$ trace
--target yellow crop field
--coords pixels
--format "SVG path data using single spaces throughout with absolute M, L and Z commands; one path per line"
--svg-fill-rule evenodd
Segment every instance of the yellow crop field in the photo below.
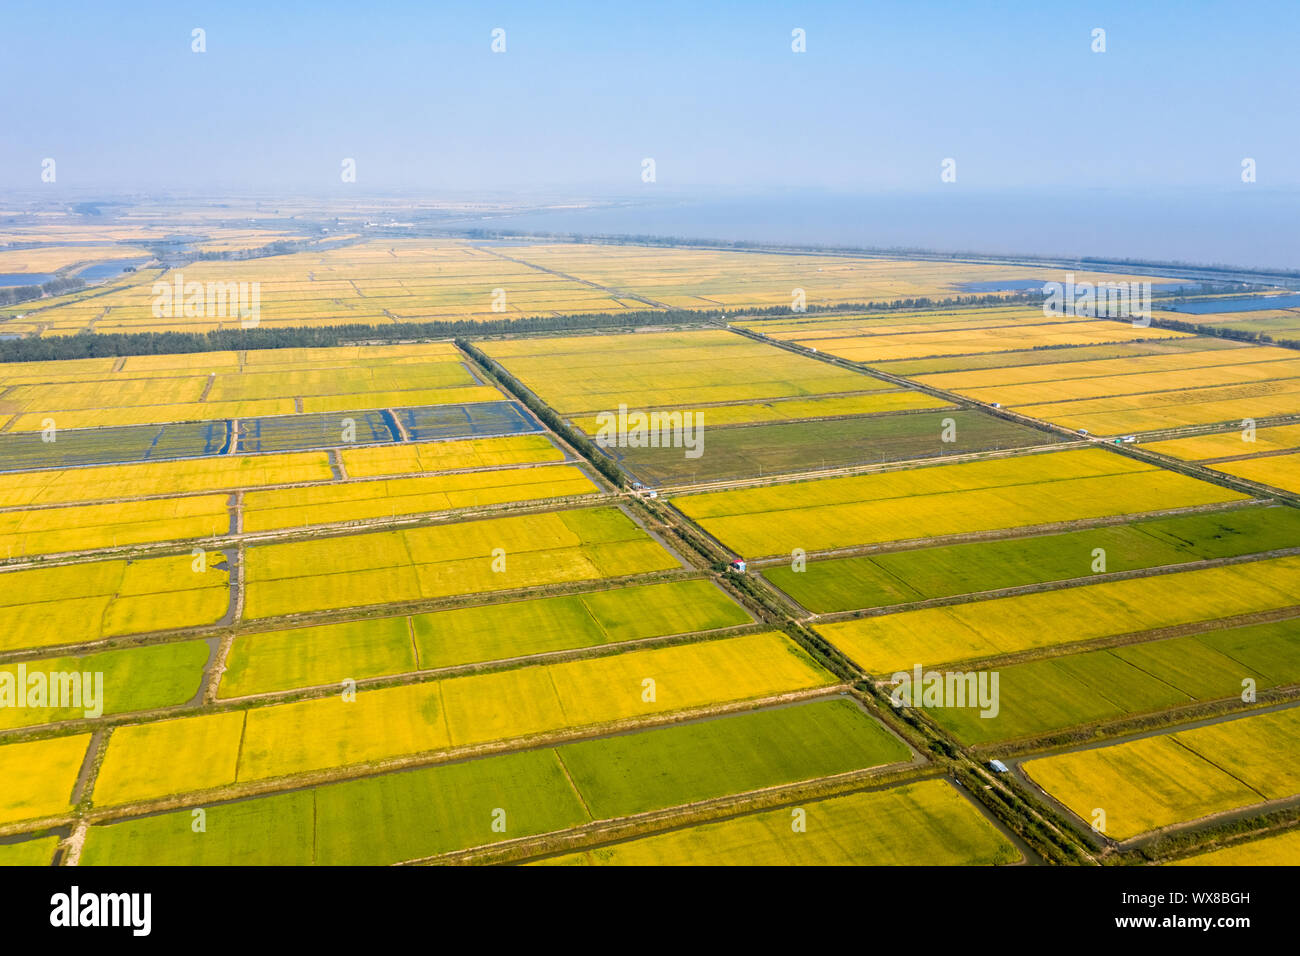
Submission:
M 785 351 L 719 329 L 685 332 L 543 338 L 485 342 L 482 349 L 549 404 L 563 413 L 616 410 L 620 404 L 641 408 L 693 405 L 746 400 L 878 391 L 885 387 L 880 380 Z
M 1085 820 L 1092 821 L 1095 808 L 1106 813 L 1106 834 L 1121 841 L 1174 823 L 1195 819 L 1260 801 L 1260 796 L 1244 784 L 1221 772 L 1179 744 L 1176 734 L 1149 738 L 1115 746 L 1025 762 L 1024 771 L 1045 790 Z
M 111 499 L 236 490 L 275 485 L 330 481 L 334 477 L 325 452 L 306 452 L 247 456 L 226 455 L 203 458 L 0 474 L 0 508 L 99 501 Z
M 544 434 L 530 434 L 481 439 L 471 439 L 396 445 L 344 448 L 340 453 L 347 476 L 357 478 L 450 471 L 465 469 L 563 461 L 564 455 Z
M 1227 423 L 1235 424 L 1244 418 L 1259 418 L 1300 414 L 1300 378 L 1294 379 L 1202 388 L 1189 388 L 1173 391 L 1102 397 L 1038 405 L 1019 406 L 1016 411 L 1071 428 L 1087 428 L 1097 434 L 1114 434 L 1125 430 L 1141 431 L 1192 425 Z
M 852 395 L 805 399 L 789 399 L 755 403 L 696 406 L 697 413 L 707 426 L 716 426 L 875 414 L 922 409 L 952 408 L 950 403 L 918 391 L 882 390 Z M 595 415 L 575 418 L 573 423 L 589 435 L 595 435 L 600 425 Z
M 1025 309 L 1016 322 L 976 314 L 964 321 L 942 311 L 909 316 L 897 332 L 886 317 L 819 322 L 751 323 L 755 330 L 857 361 L 899 363 L 888 367 L 916 377 L 916 381 L 986 403 L 995 403 L 1062 426 L 1106 435 L 1300 413 L 1300 361 L 1291 349 L 1245 345 L 1111 320 L 1047 322 L 1037 310 Z M 1109 342 L 1132 347 L 1126 352 L 1103 347 L 1106 329 L 1119 331 Z
M 1168 864 L 1174 866 L 1300 866 L 1300 830 L 1292 830 L 1175 860 Z
M 552 865 L 672 866 L 679 865 L 732 866 L 821 866 L 992 865 L 1018 862 L 1022 857 L 1012 844 L 945 780 L 928 780 L 880 791 L 852 794 L 803 804 L 807 831 L 793 831 L 791 810 L 779 809 L 686 828 L 542 861 Z
M 14 432 L 32 432 L 44 430 L 47 419 L 52 418 L 59 429 L 71 429 L 154 424 L 294 414 L 295 404 L 292 398 L 249 402 L 227 403 L 200 403 L 145 405 L 117 408 L 97 408 L 74 410 L 41 411 L 17 416 L 10 430 Z
M 1241 500 L 1244 495 L 1096 448 L 917 468 L 909 470 L 683 496 L 672 499 L 672 504 L 737 553 L 751 557 L 790 552 L 797 547 L 809 552 L 849 546 L 1159 510 L 1173 507 Z
M 30 362 L 0 369 L 0 387 L 5 387 L 2 409 L 16 416 L 12 431 L 41 431 L 50 417 L 59 429 L 256 417 L 273 415 L 504 400 L 505 395 L 494 387 L 478 383 L 451 342 L 377 347 L 308 348 L 241 352 L 214 352 L 175 356 L 136 356 L 119 359 Z
M 5 782 L 0 791 L 0 826 L 23 821 L 59 816 L 70 810 L 74 788 L 91 738 L 89 734 L 79 735 L 0 745 L 0 779 Z
M 22 412 L 88 410 L 126 406 L 180 404 L 198 402 L 207 384 L 207 376 L 165 377 L 146 379 L 121 377 L 99 381 L 83 381 L 67 384 L 55 382 L 27 385 L 14 385 L 5 395 L 6 404 Z
M 222 713 L 115 729 L 93 796 L 98 806 L 155 798 L 168 794 L 277 777 L 646 716 L 830 685 L 835 681 L 783 635 L 770 632 L 513 670 L 359 692 L 354 702 L 332 697 L 254 708 L 244 712 Z
M 791 306 L 793 289 L 802 289 L 808 306 L 921 297 L 939 298 L 960 293 L 964 283 L 1040 278 L 1045 282 L 1062 280 L 1060 270 L 921 260 L 744 252 L 665 247 L 571 243 L 534 243 L 509 250 L 511 257 L 675 308 L 705 309 Z M 1076 281 L 1115 281 L 1132 277 L 1078 272 Z
M 365 366 L 351 365 L 297 369 L 272 368 L 267 370 L 252 368 L 233 373 L 216 373 L 209 391 L 211 401 L 241 401 L 278 398 L 288 394 L 305 397 L 310 396 L 412 390 L 433 390 L 475 384 L 475 380 L 462 361 L 449 357 L 444 360 L 429 360 L 416 365 Z
M 51 273 L 78 264 L 137 258 L 151 259 L 152 254 L 144 247 L 123 246 L 109 247 L 90 247 L 74 245 L 48 245 L 43 247 L 8 250 L 0 250 L 0 274 L 37 273 Z
M 1133 377 L 1131 381 L 1145 383 L 1150 375 L 1170 373 L 1193 375 L 1200 369 L 1209 374 L 1221 374 L 1222 369 L 1292 361 L 1296 357 L 1290 350 L 1269 346 L 1240 346 L 1229 348 L 1181 349 L 1173 352 L 1117 358 L 1076 360 L 1057 362 L 1035 362 L 1019 365 L 917 375 L 915 380 L 935 387 L 959 392 L 995 386 L 1017 386 L 1038 383 Z M 1073 356 L 1077 350 L 1069 349 L 1065 357 Z
M 245 367 L 264 370 L 277 369 L 299 369 L 323 363 L 366 366 L 419 364 L 428 361 L 442 361 L 462 358 L 461 353 L 452 341 L 390 345 L 363 345 L 316 347 L 299 347 L 243 352 L 242 363 Z
M 545 666 L 545 681 L 537 668 L 450 679 L 442 683 L 447 723 L 453 744 L 461 746 L 498 738 L 513 737 L 568 726 L 578 726 L 689 709 L 727 701 L 748 699 L 832 684 L 835 679 L 780 633 L 768 632 L 671 647 L 627 652 L 618 655 Z M 527 701 L 528 715 L 503 705 L 504 700 Z
M 1198 820 L 1225 811 L 1291 796 L 1300 791 L 1300 768 L 1288 757 L 1300 741 L 1300 709 L 1292 709 L 1250 716 L 1183 731 L 1113 745 L 1027 761 L 1022 768 L 1041 787 L 1084 820 L 1091 820 L 1095 808 L 1105 810 L 1107 834 L 1120 841 L 1171 825 Z
M 265 545 L 248 549 L 246 576 L 248 591 L 245 617 L 251 619 L 305 611 L 381 604 L 595 579 L 676 568 L 681 564 L 619 510 L 607 508 L 487 519 L 388 532 Z
M 899 313 L 891 311 L 861 313 L 828 317 L 822 314 L 809 314 L 781 318 L 745 320 L 734 323 L 736 327 L 747 329 L 775 341 L 795 341 L 816 347 L 816 340 L 846 338 L 882 333 L 889 334 L 934 331 L 951 331 L 1000 327 L 1025 324 L 1043 324 L 1046 320 L 1040 307 L 1018 305 L 1000 305 L 989 307 L 951 306 Z M 1060 316 L 1051 322 L 1092 321 L 1087 317 Z
M 1265 427 L 1249 432 L 1239 427 L 1231 431 L 1148 443 L 1144 445 L 1146 450 L 1168 455 L 1181 460 L 1204 461 L 1237 456 L 1254 455 L 1300 448 L 1300 425 L 1284 425 L 1273 427 Z
M 228 496 L 216 495 L 85 505 L 75 505 L 20 511 L 0 512 L 0 552 L 9 557 L 82 551 L 111 547 L 217 536 L 228 533 L 231 523 Z
M 168 275 L 170 282 L 196 283 L 258 283 L 258 325 L 269 328 L 354 323 L 384 325 L 397 321 L 444 321 L 478 317 L 493 319 L 565 312 L 619 311 L 625 308 L 613 294 L 505 257 L 462 240 L 386 239 L 263 258 L 192 263 Z M 196 315 L 159 319 L 152 314 L 155 297 L 151 282 L 139 282 L 95 298 L 94 303 L 57 305 L 42 312 L 42 322 L 53 335 L 73 334 L 90 326 L 103 333 L 163 330 L 203 331 L 239 327 L 239 316 L 231 310 L 203 309 Z M 493 295 L 496 288 L 505 290 L 504 302 Z
M 79 643 L 128 634 L 212 624 L 224 617 L 229 603 L 229 574 L 222 553 L 207 554 L 201 572 L 195 570 L 195 559 L 188 553 L 179 556 L 111 561 L 0 571 L 0 651 Z
M 1025 383 L 1016 385 L 998 385 L 959 389 L 962 395 L 984 402 L 996 402 L 1011 407 L 1086 399 L 1100 396 L 1139 395 L 1154 392 L 1164 392 L 1290 379 L 1300 376 L 1300 358 L 1271 362 L 1253 362 L 1182 369 L 1159 372 L 1153 371 Z M 1061 370 L 1062 377 L 1068 373 L 1068 366 Z M 1235 358 L 1238 352 L 1227 352 Z
M 598 488 L 579 468 L 569 465 L 547 466 L 353 482 L 246 493 L 244 500 L 243 517 L 245 531 L 257 531 L 460 509 L 509 502 L 571 496 L 598 492 Z
M 1213 469 L 1229 474 L 1287 491 L 1300 493 L 1300 452 L 1283 455 L 1269 456 L 1215 464 Z
M 206 789 L 227 784 L 234 781 L 245 721 L 244 712 L 234 711 L 124 726 L 114 729 L 109 739 L 108 750 L 94 785 L 93 800 L 98 807 Z
M 883 328 L 869 335 L 817 339 L 811 342 L 799 338 L 794 341 L 847 360 L 867 364 L 910 359 L 1007 351 L 1013 349 L 1056 347 L 1074 345 L 1082 346 L 1160 338 L 1180 338 L 1188 333 L 1152 328 L 1135 328 L 1132 323 L 1107 320 L 1045 322 L 1040 312 L 1037 323 L 1029 321 L 1010 326 L 940 331 L 906 332 L 894 334 Z
M 1300 604 L 1300 557 L 1293 556 L 1063 589 L 816 625 L 816 629 L 863 668 L 875 674 L 888 674 L 922 665 L 947 663 L 1208 620 Z

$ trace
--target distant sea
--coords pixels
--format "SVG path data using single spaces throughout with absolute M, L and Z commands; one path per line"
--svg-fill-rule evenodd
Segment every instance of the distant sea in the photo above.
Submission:
M 1238 188 L 1176 192 L 1122 193 L 1099 190 L 1067 193 L 995 193 L 938 189 L 925 193 L 854 196 L 817 193 L 709 198 L 648 196 L 613 207 L 519 214 L 485 220 L 483 227 L 533 231 L 596 234 L 627 234 L 799 244 L 919 249 L 999 255 L 1092 256 L 1300 270 L 1300 192 L 1268 191 L 1257 185 L 1242 185 Z

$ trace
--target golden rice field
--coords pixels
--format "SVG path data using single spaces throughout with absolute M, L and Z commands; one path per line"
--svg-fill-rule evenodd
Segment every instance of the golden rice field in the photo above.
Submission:
M 600 657 L 358 692 L 355 702 L 333 697 L 121 727 L 114 731 L 92 795 L 100 807 L 401 757 L 671 713 L 830 685 L 835 681 L 783 635 L 769 632 Z
M 1214 470 L 1294 493 L 1300 493 L 1300 452 L 1283 455 L 1262 457 L 1230 462 L 1217 463 L 1213 466 Z
M 1040 311 L 1026 313 L 1022 321 L 1002 326 L 956 329 L 933 328 L 914 332 L 893 332 L 885 327 L 864 334 L 812 339 L 796 338 L 790 340 L 851 361 L 867 364 L 958 355 L 972 355 L 1026 348 L 1054 348 L 1064 346 L 1085 346 L 1160 338 L 1178 338 L 1187 334 L 1170 330 L 1136 328 L 1129 322 L 1104 320 L 1082 321 L 1045 321 Z
M 1231 431 L 1153 442 L 1146 445 L 1146 449 L 1182 460 L 1193 461 L 1213 470 L 1293 493 L 1300 493 L 1300 425 L 1284 425 L 1269 427 L 1254 427 L 1252 422 Z
M 892 387 L 882 381 L 764 345 L 720 329 L 688 332 L 646 333 L 600 336 L 554 337 L 484 342 L 483 350 L 547 403 L 563 413 L 614 411 L 623 403 L 634 409 L 667 406 L 686 408 L 719 402 L 881 391 Z
M 680 561 L 655 541 L 619 509 L 603 508 L 482 519 L 409 529 L 261 545 L 247 549 L 245 577 L 247 583 L 246 620 L 303 612 L 407 602 L 679 569 Z
M 21 821 L 33 821 L 63 816 L 70 809 L 74 789 L 91 736 L 87 733 L 28 742 L 0 744 L 0 779 L 6 780 L 6 786 L 0 790 L 0 826 Z
M 279 486 L 326 483 L 334 480 L 328 453 L 321 451 L 248 455 L 231 455 L 165 461 L 0 473 L 0 509 L 162 496 L 236 491 Z M 348 478 L 373 478 L 530 464 L 559 463 L 565 456 L 545 435 L 531 434 L 489 438 L 345 448 L 340 453 Z
M 1259 455 L 1300 449 L 1300 424 L 1251 429 L 1237 428 L 1232 431 L 1145 443 L 1145 449 L 1182 460 L 1204 463 L 1225 459 Z
M 478 383 L 451 342 L 416 345 L 368 346 L 209 353 L 22 363 L 0 366 L 0 412 L 14 416 L 4 431 L 41 431 L 50 419 L 61 429 L 238 418 L 308 412 L 495 401 L 506 398 L 498 389 Z
M 71 266 L 96 262 L 138 258 L 148 259 L 153 255 L 144 247 L 120 246 L 92 247 L 72 245 L 48 245 L 42 247 L 8 250 L 0 250 L 0 274 L 42 273 L 52 273 Z
M 463 509 L 506 503 L 595 493 L 600 490 L 581 469 L 570 464 L 381 480 L 370 480 L 305 487 L 249 492 L 243 498 L 243 528 L 252 532 Z
M 147 543 L 209 538 L 225 535 L 231 530 L 232 518 L 229 495 L 208 495 L 177 498 L 67 506 L 17 511 L 0 511 L 0 552 L 9 560 L 33 555 L 77 552 Z
M 10 561 L 36 556 L 223 537 L 239 532 L 249 533 L 425 514 L 598 493 L 600 489 L 544 435 L 527 435 L 345 449 L 341 460 L 361 474 L 336 479 L 328 452 L 226 455 L 168 461 L 0 473 L 0 558 Z M 518 461 L 530 467 L 508 467 Z
M 1074 379 L 962 388 L 960 394 L 984 402 L 999 402 L 1009 407 L 1030 406 L 1043 403 L 1067 402 L 1104 396 L 1158 392 L 1162 393 L 1292 378 L 1300 374 L 1300 358 L 1288 357 L 1278 361 L 1250 361 L 1244 350 L 1233 350 L 1227 353 L 1234 364 L 1163 371 L 1146 371 L 1117 369 L 1118 375 L 1095 375 Z M 1119 360 L 1123 362 L 1139 362 L 1143 360 Z M 1057 367 L 1058 373 L 1070 371 Z M 982 376 L 991 377 L 986 371 Z
M 951 370 L 916 376 L 918 381 L 981 402 L 998 403 L 1021 413 L 1073 429 L 1081 428 L 1103 435 L 1259 419 L 1300 413 L 1300 361 L 1292 350 L 1268 346 L 1220 347 L 1218 340 L 1192 339 L 1189 344 L 1206 346 L 1161 354 L 1069 361 L 1070 349 L 1039 362 L 969 370 Z
M 962 283 L 1041 277 L 1045 281 L 1060 280 L 1058 270 L 952 262 L 573 243 L 519 243 L 503 249 L 459 239 L 361 239 L 345 232 L 309 251 L 235 261 L 200 261 L 169 272 L 166 280 L 203 283 L 242 282 L 260 284 L 260 325 L 270 327 L 489 319 L 647 308 L 736 309 L 793 305 L 799 289 L 807 306 L 961 294 Z M 230 315 L 154 315 L 153 276 L 140 275 L 137 281 L 87 302 L 70 296 L 29 316 L 30 329 L 44 335 L 65 335 L 87 330 L 107 333 L 237 328 L 238 318 Z M 195 223 L 207 237 L 195 245 L 204 252 L 250 249 L 284 236 L 270 230 L 227 228 Z M 135 240 L 160 237 L 156 227 L 62 227 L 51 224 L 40 231 L 44 241 Z M 93 249 L 97 257 L 125 254 L 126 246 Z M 1079 273 L 1079 280 L 1138 278 Z M 24 266 L 39 258 L 25 249 Z M 54 252 L 41 251 L 51 262 L 59 261 Z M 505 291 L 504 301 L 493 297 L 497 289 Z
M 1250 371 L 1255 367 L 1271 368 L 1294 360 L 1294 352 L 1274 347 L 1238 344 L 1228 348 L 1182 349 L 1171 352 L 1103 359 L 1070 360 L 1053 363 L 1034 363 L 917 375 L 917 381 L 943 389 L 961 392 L 995 387 L 1014 388 L 1038 385 L 1048 389 L 1054 384 L 1079 389 L 1087 381 L 1109 382 L 1156 383 L 1149 391 L 1244 380 L 1268 375 Z M 1066 350 L 1061 357 L 1070 358 L 1074 350 Z
M 929 466 L 905 470 L 673 497 L 671 504 L 736 553 L 750 557 L 789 553 L 798 548 L 811 552 L 852 546 L 1067 521 L 1245 499 L 1244 495 L 1100 449 L 1083 449 L 999 459 Z
M 179 273 L 184 283 L 259 283 L 259 328 L 456 320 L 474 317 L 493 320 L 566 312 L 606 312 L 644 305 L 510 259 L 461 240 L 385 239 L 258 259 L 197 262 L 168 273 L 166 281 L 174 282 Z M 42 335 L 68 335 L 90 328 L 105 334 L 173 330 L 196 331 L 240 327 L 238 315 L 153 315 L 156 295 L 150 283 L 143 283 L 87 301 L 49 307 L 38 314 Z M 505 291 L 504 301 L 493 295 L 498 288 Z
M 1300 605 L 1300 557 L 1292 556 L 1096 584 L 816 625 L 816 629 L 868 672 L 880 675 L 911 669 L 915 664 L 932 665 L 982 658 L 1263 611 Z
M 798 808 L 764 812 L 678 830 L 541 861 L 551 865 L 681 866 L 837 866 L 992 865 L 1020 862 L 1020 852 L 945 780 L 929 780 L 880 791 L 861 793 L 810 802 Z M 803 811 L 806 830 L 796 832 L 792 824 L 794 811 Z
M 1293 708 L 1238 718 L 1191 729 L 1100 747 L 1025 761 L 1023 768 L 1028 777 L 1086 822 L 1092 820 L 1095 808 L 1105 811 L 1106 834 L 1119 842 L 1157 829 L 1194 821 L 1235 809 L 1291 797 L 1300 792 L 1300 766 L 1291 758 L 1300 742 L 1300 709 Z
M 899 312 L 870 312 L 829 316 L 813 313 L 796 316 L 742 320 L 730 324 L 735 327 L 750 330 L 774 341 L 797 342 L 816 348 L 818 340 L 853 338 L 878 334 L 901 334 L 932 331 L 954 331 L 1004 327 L 1043 318 L 1041 310 L 1021 305 L 976 306 L 949 306 Z M 1062 316 L 1058 321 L 1091 321 L 1085 317 Z
M 86 643 L 117 636 L 213 624 L 221 620 L 229 607 L 229 571 L 224 554 L 216 552 L 196 557 L 188 553 L 174 556 L 114 560 L 0 571 L 0 651 Z
M 979 402 L 997 404 L 1058 425 L 1106 435 L 1300 414 L 1300 361 L 1292 349 L 1231 343 L 1153 327 L 1134 327 L 1130 321 L 1047 318 L 1036 306 L 969 310 L 937 309 L 896 316 L 878 314 L 828 319 L 767 320 L 745 323 L 752 331 L 916 378 L 920 382 Z
M 292 238 L 287 233 L 270 230 L 249 230 L 245 232 L 232 232 L 218 238 L 212 238 L 195 244 L 194 248 L 204 252 L 216 252 L 242 250 L 260 248 L 278 240 Z
M 1300 425 L 1287 425 L 1256 427 L 1253 422 L 1243 422 L 1230 431 L 1152 442 L 1144 446 L 1148 450 L 1186 461 L 1193 461 L 1209 469 L 1289 492 L 1300 493 Z
M 1293 830 L 1175 860 L 1169 865 L 1178 866 L 1300 866 L 1300 830 Z
M 305 452 L 253 456 L 233 455 L 165 461 L 0 473 L 0 508 L 8 508 L 90 502 L 118 499 L 241 490 L 259 487 L 329 481 L 334 478 L 326 452 Z
M 803 289 L 808 306 L 927 297 L 940 298 L 960 293 L 960 283 L 1032 278 L 1060 282 L 1060 270 L 952 262 L 707 250 L 698 249 L 567 243 L 536 243 L 510 249 L 511 256 L 548 269 L 677 308 L 726 310 L 791 305 L 795 288 Z M 1079 273 L 1077 281 L 1126 278 Z
M 0 242 L 36 242 L 47 244 L 93 242 L 115 243 L 164 239 L 175 234 L 178 223 L 212 241 L 270 232 L 243 226 L 228 226 L 221 223 L 228 215 L 252 219 L 265 213 L 254 203 L 245 207 L 233 212 L 229 207 L 218 211 L 198 209 L 168 211 L 167 222 L 145 221 L 152 218 L 131 213 L 111 221 L 93 222 L 68 211 L 49 211 L 40 213 L 40 222 L 35 224 L 11 224 L 0 230 Z

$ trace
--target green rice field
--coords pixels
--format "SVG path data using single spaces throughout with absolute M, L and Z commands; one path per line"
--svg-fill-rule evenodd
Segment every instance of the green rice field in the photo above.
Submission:
M 908 760 L 909 749 L 849 699 L 835 698 L 445 765 L 364 778 L 209 808 L 207 831 L 195 835 L 189 809 L 92 827 L 82 858 L 82 863 L 266 863 L 387 864 L 555 830 L 599 819 L 649 811 L 740 792 Z M 504 811 L 504 831 L 493 831 L 493 811 Z
M 1300 510 L 1277 506 L 1201 513 L 1063 533 L 969 543 L 809 562 L 801 572 L 786 564 L 763 569 L 762 575 L 813 613 L 827 613 L 877 607 L 1025 585 L 1090 577 L 1102 549 L 1105 572 L 1118 572 L 1295 547 L 1300 541 Z

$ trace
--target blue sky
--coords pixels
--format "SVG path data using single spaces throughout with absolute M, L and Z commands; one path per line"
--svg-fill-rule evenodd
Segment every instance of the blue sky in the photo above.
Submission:
M 938 188 L 940 160 L 953 156 L 964 188 L 1037 189 L 1235 187 L 1243 156 L 1256 159 L 1261 187 L 1300 186 L 1300 69 L 1293 45 L 1300 32 L 1300 3 L 775 3 L 627 3 L 66 3 L 6 1 L 0 26 L 5 82 L 0 87 L 0 185 L 37 185 L 42 157 L 56 157 L 60 187 L 337 191 L 341 159 L 356 158 L 359 189 L 639 191 L 642 158 L 656 159 L 658 187 L 671 189 L 816 189 L 860 193 Z M 207 53 L 191 53 L 191 28 L 206 29 Z M 1090 51 L 1092 28 L 1106 29 L 1107 53 Z M 489 50 L 494 27 L 506 29 L 506 53 Z M 795 26 L 807 33 L 807 53 L 789 49 Z

